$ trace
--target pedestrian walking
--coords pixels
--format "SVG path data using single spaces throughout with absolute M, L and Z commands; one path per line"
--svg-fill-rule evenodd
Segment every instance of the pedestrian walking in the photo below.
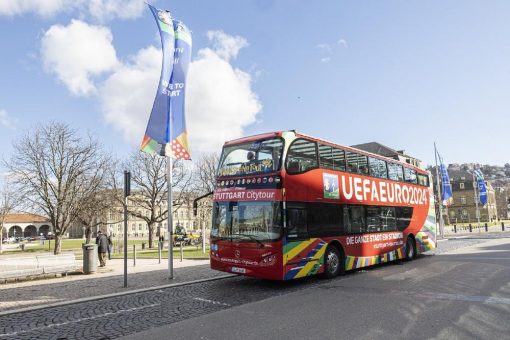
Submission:
M 111 255 L 113 248 L 113 244 L 112 240 L 111 235 L 108 235 L 107 239 L 108 245 L 108 260 L 111 260 Z
M 97 246 L 98 244 L 98 252 L 100 264 L 100 267 L 105 267 L 106 263 L 106 254 L 108 250 L 108 240 L 106 236 L 100 231 L 98 231 L 96 241 Z

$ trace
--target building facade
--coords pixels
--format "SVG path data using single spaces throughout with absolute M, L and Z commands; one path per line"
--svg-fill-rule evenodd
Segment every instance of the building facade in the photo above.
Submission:
M 17 213 L 15 214 L 7 214 L 5 217 L 2 233 L 4 237 L 25 237 L 48 236 L 49 233 L 53 233 L 53 226 L 47 218 L 35 214 L 23 213 Z
M 420 160 L 416 158 L 406 154 L 404 150 L 395 150 L 391 148 L 376 142 L 370 142 L 361 144 L 353 145 L 351 147 L 368 152 L 376 154 L 393 159 L 410 164 L 419 168 L 423 168 Z
M 486 181 L 487 193 L 487 204 L 483 206 L 478 199 L 477 184 L 473 177 L 471 169 L 467 168 L 462 169 L 450 166 L 448 172 L 452 188 L 453 198 L 451 203 L 444 208 L 443 213 L 443 217 L 446 224 L 467 223 L 474 223 L 478 221 L 478 215 L 481 222 L 490 222 L 498 219 L 498 215 L 496 201 L 496 193 L 490 182 Z
M 509 186 L 501 186 L 495 188 L 496 202 L 497 207 L 498 219 L 502 220 L 503 219 L 510 219 L 510 195 Z
M 183 229 L 187 232 L 201 232 L 203 227 L 207 232 L 211 229 L 212 215 L 212 199 L 209 197 L 198 202 L 197 212 L 196 217 L 193 212 L 193 200 L 196 195 L 192 195 L 180 201 L 175 200 L 173 206 L 173 231 Z M 93 228 L 91 232 L 95 235 L 99 229 L 115 238 L 123 238 L 124 232 L 124 226 L 123 209 L 121 205 L 111 207 L 104 218 L 105 223 Z M 148 238 L 149 230 L 147 222 L 143 219 L 135 216 L 132 214 L 128 214 L 127 236 L 130 238 Z M 167 215 L 165 214 L 162 222 L 156 223 L 155 232 L 156 238 L 160 235 L 166 238 L 168 233 Z M 79 223 L 75 223 L 70 229 L 70 238 L 81 238 L 85 237 L 85 227 Z M 133 200 L 128 200 L 128 210 L 142 216 L 150 217 L 150 211 L 134 205 Z M 167 208 L 167 201 L 163 200 L 158 211 L 165 211 Z

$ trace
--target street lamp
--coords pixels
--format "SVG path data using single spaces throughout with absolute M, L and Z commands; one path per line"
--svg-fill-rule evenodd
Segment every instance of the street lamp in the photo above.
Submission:
M 48 232 L 47 236 L 48 234 L 49 246 L 49 252 L 51 252 L 51 237 L 52 233 L 50 232 Z

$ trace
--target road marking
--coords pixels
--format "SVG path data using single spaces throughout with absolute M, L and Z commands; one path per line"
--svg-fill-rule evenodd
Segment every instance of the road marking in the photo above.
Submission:
M 462 257 L 462 259 L 473 260 L 510 260 L 510 257 Z
M 162 304 L 158 303 L 156 304 L 146 305 L 144 306 L 131 308 L 117 311 L 113 312 L 109 312 L 94 316 L 90 317 L 82 318 L 70 321 L 59 323 L 52 324 L 40 327 L 33 328 L 16 332 L 5 334 L 0 334 L 0 338 L 14 336 L 25 333 L 28 333 L 34 331 L 39 331 L 45 329 L 63 326 L 70 324 L 77 323 L 84 321 L 96 319 L 101 317 L 114 315 L 124 313 L 132 312 L 138 310 L 159 306 Z
M 467 295 L 458 294 L 438 293 L 416 293 L 415 296 L 431 299 L 449 300 L 462 301 L 475 302 L 479 302 L 491 304 L 506 304 L 510 305 L 510 298 L 494 297 L 485 296 Z
M 202 298 L 196 297 L 192 299 L 194 299 L 195 300 L 210 303 L 216 305 L 220 305 L 230 307 L 232 306 L 229 304 L 217 301 L 210 300 Z

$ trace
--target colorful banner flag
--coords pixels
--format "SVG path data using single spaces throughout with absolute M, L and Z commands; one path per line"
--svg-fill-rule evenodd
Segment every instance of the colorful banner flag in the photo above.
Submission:
M 169 152 L 177 159 L 191 159 L 185 120 L 185 104 L 186 78 L 191 57 L 191 50 L 192 42 L 191 33 L 187 27 L 180 21 L 174 20 L 175 41 L 174 64 L 170 85 L 171 93 L 169 94 L 170 98 L 171 124 L 171 140 L 170 144 L 171 150 L 167 150 Z
M 487 204 L 487 189 L 484 178 L 483 174 L 479 169 L 475 169 L 474 172 L 477 182 L 478 187 L 479 199 L 480 203 L 483 205 Z
M 191 55 L 191 34 L 187 27 L 181 22 L 173 19 L 169 11 L 158 9 L 152 6 L 148 5 L 158 25 L 162 44 L 163 59 L 160 79 L 156 96 L 141 147 L 142 151 L 153 154 L 167 155 L 179 159 L 190 159 L 190 155 L 185 120 L 185 103 L 186 77 Z
M 442 196 L 441 200 L 442 200 L 444 205 L 448 205 L 452 203 L 453 202 L 453 198 L 452 189 L 447 169 L 444 163 L 443 162 L 442 157 L 441 157 L 438 152 L 438 156 L 440 161 L 441 187 L 442 185 Z

